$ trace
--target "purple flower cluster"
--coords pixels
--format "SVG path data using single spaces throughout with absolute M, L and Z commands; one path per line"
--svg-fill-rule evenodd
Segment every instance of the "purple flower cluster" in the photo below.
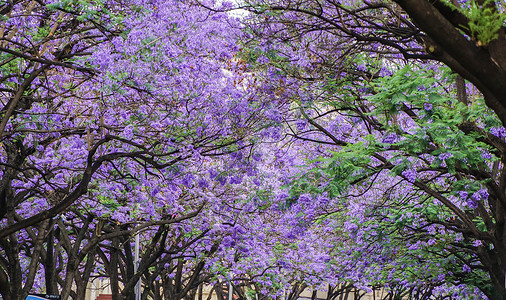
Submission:
M 453 155 L 453 154 L 448 152 L 444 152 L 444 153 L 439 154 L 438 158 L 443 161 L 448 159 L 454 156 Z
M 411 168 L 403 171 L 402 174 L 406 179 L 408 182 L 413 183 L 416 181 L 417 176 L 417 172 L 416 170 Z
M 296 127 L 298 131 L 302 131 L 306 128 L 307 124 L 308 123 L 306 119 L 298 119 L 296 122 Z
M 486 189 L 482 188 L 475 192 L 471 195 L 466 191 L 458 191 L 458 194 L 461 199 L 466 201 L 467 205 L 472 209 L 473 209 L 477 208 L 480 201 L 484 201 L 488 199 L 489 195 L 489 194 Z
M 503 127 L 493 127 L 491 128 L 490 129 L 490 133 L 502 139 L 506 138 L 506 129 Z
M 391 144 L 395 143 L 397 139 L 397 135 L 394 133 L 389 133 L 384 136 L 382 140 L 382 143 Z

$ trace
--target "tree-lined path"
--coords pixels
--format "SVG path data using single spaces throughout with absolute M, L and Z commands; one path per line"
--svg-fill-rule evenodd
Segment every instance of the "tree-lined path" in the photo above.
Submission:
M 135 285 L 141 281 L 143 299 L 197 299 L 206 285 L 225 300 L 230 293 L 241 299 L 295 299 L 305 290 L 331 287 L 327 299 L 337 299 L 353 290 L 358 296 L 381 288 L 384 299 L 506 299 L 506 173 L 505 169 L 506 135 L 506 7 L 501 0 L 412 0 L 344 1 L 322 0 L 289 1 L 249 0 L 243 2 L 156 0 L 11 0 L 0 3 L 0 293 L 5 300 L 24 299 L 30 293 L 60 294 L 65 299 L 84 299 L 87 283 L 96 278 L 108 278 L 114 299 L 135 299 Z M 140 258 L 136 261 L 136 237 L 140 245 Z

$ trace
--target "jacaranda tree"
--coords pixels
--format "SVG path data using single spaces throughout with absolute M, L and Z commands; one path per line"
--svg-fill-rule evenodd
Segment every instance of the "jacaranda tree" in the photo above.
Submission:
M 239 5 L 250 12 L 242 14 L 242 23 L 225 12 L 234 6 L 229 2 L 158 0 L 115 1 L 111 0 L 4 1 L 0 7 L 0 91 L 3 95 L 0 123 L 0 294 L 6 299 L 24 299 L 30 291 L 61 293 L 64 299 L 84 299 L 86 284 L 94 277 L 110 279 L 114 299 L 132 299 L 135 282 L 142 280 L 143 298 L 190 299 L 208 283 L 218 295 L 225 298 L 224 285 L 231 287 L 238 296 L 264 298 L 295 297 L 305 288 L 329 288 L 329 300 L 352 290 L 385 289 L 389 297 L 438 298 L 475 298 L 506 299 L 505 187 L 504 153 L 506 149 L 505 48 L 504 5 L 490 0 L 446 1 L 247 1 Z M 141 238 L 141 256 L 137 266 L 133 261 L 134 236 Z
M 121 1 L 9 1 L 1 4 L 1 89 L 3 106 L 0 124 L 1 148 L 0 215 L 2 219 L 0 231 L 0 292 L 4 299 L 24 299 L 29 292 L 42 289 L 51 293 L 61 293 L 64 298 L 84 299 L 86 284 L 94 276 L 110 277 L 115 299 L 133 297 L 133 286 L 141 277 L 149 287 L 157 277 L 179 272 L 174 290 L 164 290 L 174 297 L 183 297 L 202 282 L 200 277 L 205 258 L 213 254 L 227 230 L 211 230 L 221 222 L 227 222 L 231 213 L 219 207 L 239 201 L 230 188 L 243 182 L 243 178 L 254 175 L 255 144 L 261 128 L 270 123 L 269 112 L 277 109 L 276 103 L 260 103 L 254 93 L 241 83 L 249 77 L 243 64 L 235 56 L 240 35 L 239 24 L 224 13 L 212 13 L 190 2 L 172 1 L 133 1 L 126 4 Z M 133 237 L 140 233 L 145 247 L 136 273 L 132 259 Z M 183 266 L 187 274 L 196 275 L 180 277 Z

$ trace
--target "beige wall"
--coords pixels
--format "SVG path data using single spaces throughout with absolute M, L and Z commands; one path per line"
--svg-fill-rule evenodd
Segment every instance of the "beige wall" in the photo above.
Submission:
M 95 278 L 89 281 L 87 288 L 85 298 L 85 300 L 94 300 L 101 294 L 111 294 L 111 290 L 110 288 L 109 281 L 107 280 L 102 279 L 98 278 Z

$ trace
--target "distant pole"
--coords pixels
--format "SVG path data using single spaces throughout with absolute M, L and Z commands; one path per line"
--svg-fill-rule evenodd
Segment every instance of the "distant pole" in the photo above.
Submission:
M 134 259 L 134 273 L 137 273 L 139 265 L 140 238 L 138 232 L 135 237 Z M 141 298 L 141 278 L 139 277 L 134 290 L 135 290 L 135 300 L 140 300 Z

